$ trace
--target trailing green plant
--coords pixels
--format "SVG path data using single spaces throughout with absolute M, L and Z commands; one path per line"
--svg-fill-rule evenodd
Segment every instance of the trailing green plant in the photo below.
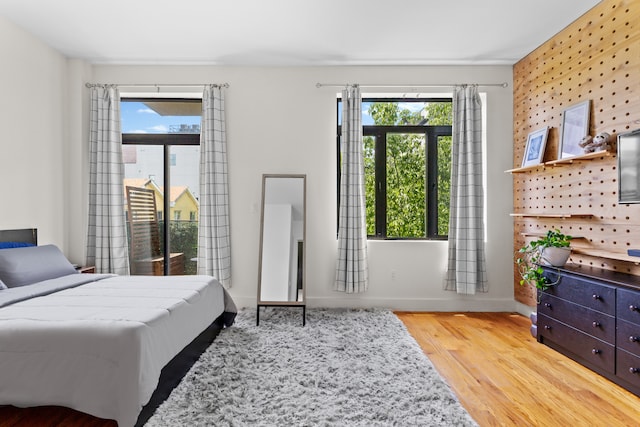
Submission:
M 553 282 L 544 275 L 544 270 L 541 265 L 542 252 L 544 248 L 551 247 L 569 247 L 572 236 L 563 234 L 561 231 L 557 230 L 550 230 L 543 236 L 536 240 L 531 241 L 526 245 L 518 250 L 516 254 L 516 262 L 521 278 L 520 284 L 523 285 L 527 283 L 535 286 L 537 289 L 544 290 L 556 284 L 557 281 Z

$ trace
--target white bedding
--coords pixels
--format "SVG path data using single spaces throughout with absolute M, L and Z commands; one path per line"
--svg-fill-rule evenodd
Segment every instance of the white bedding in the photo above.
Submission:
M 18 406 L 56 405 L 68 407 L 102 418 L 115 419 L 121 427 L 134 425 L 142 406 L 147 403 L 158 383 L 161 369 L 180 351 L 225 311 L 225 302 L 233 303 L 217 280 L 209 276 L 176 276 L 170 277 L 128 276 L 101 277 L 96 275 L 99 280 L 43 296 L 14 303 L 0 308 L 0 403 Z M 77 274 L 85 280 L 92 275 Z M 65 277 L 45 282 L 65 281 Z M 235 307 L 227 307 L 227 311 L 235 311 Z

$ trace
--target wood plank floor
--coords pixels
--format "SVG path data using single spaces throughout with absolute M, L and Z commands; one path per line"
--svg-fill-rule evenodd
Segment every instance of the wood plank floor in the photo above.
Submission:
M 400 318 L 439 372 L 447 381 L 465 408 L 481 426 L 640 426 L 640 398 L 536 341 L 529 333 L 530 319 L 517 314 L 495 313 L 398 313 Z
M 606 426 L 611 427 L 640 425 L 640 398 L 543 345 L 539 344 L 529 333 L 529 320 L 523 316 L 507 313 L 415 313 L 397 312 L 400 318 L 439 372 L 447 381 L 471 416 L 482 426 Z M 0 427 L 82 427 L 116 427 L 115 422 L 95 418 L 69 409 L 51 407 L 22 409 L 11 407 L 0 407 Z

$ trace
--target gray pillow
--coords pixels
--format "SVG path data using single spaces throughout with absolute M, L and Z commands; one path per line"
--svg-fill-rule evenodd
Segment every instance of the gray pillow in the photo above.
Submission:
M 0 250 L 0 279 L 8 288 L 23 286 L 46 280 L 60 277 L 71 274 L 76 274 L 77 272 L 73 266 L 66 258 L 62 252 L 54 245 L 44 245 L 42 246 L 26 247 Z

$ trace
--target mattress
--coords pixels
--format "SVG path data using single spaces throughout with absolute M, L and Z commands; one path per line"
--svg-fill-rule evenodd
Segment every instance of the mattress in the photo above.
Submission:
M 219 282 L 211 276 L 125 276 L 72 274 L 21 288 L 5 289 L 0 294 L 0 403 L 24 407 L 50 405 L 69 407 L 101 418 L 115 419 L 121 427 L 134 425 L 142 407 L 148 402 L 157 385 L 162 368 L 203 330 L 225 313 L 234 313 L 236 309 L 231 299 Z

